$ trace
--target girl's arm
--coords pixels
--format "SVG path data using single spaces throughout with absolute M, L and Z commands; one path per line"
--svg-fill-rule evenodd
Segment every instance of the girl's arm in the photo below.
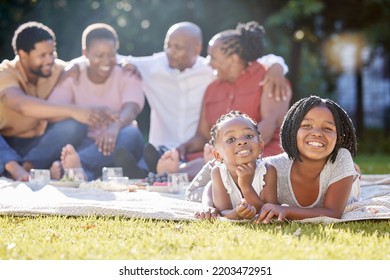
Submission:
M 202 206 L 203 210 L 195 213 L 195 217 L 199 219 L 204 219 L 208 220 L 215 219 L 218 217 L 219 211 L 214 207 L 212 193 L 212 186 L 211 184 L 207 184 L 204 189 L 202 196 Z
M 212 181 L 212 196 L 214 207 L 220 212 L 221 216 L 225 217 L 229 219 L 235 219 L 233 220 L 241 219 L 241 218 L 233 208 L 230 198 L 229 194 L 228 194 L 226 189 L 223 184 L 221 177 L 219 167 L 214 167 L 211 173 Z
M 246 202 L 256 208 L 256 213 L 260 211 L 261 207 L 266 203 L 276 203 L 277 201 L 276 185 L 277 179 L 276 171 L 275 167 L 266 162 L 265 167 L 267 171 L 263 178 L 265 183 L 262 191 L 258 195 L 252 186 L 256 165 L 249 164 L 245 165 L 241 165 L 237 167 L 238 181 L 239 185 L 244 198 Z
M 261 96 L 260 106 L 261 120 L 258 124 L 259 131 L 261 131 L 262 138 L 265 145 L 270 142 L 276 130 L 279 128 L 283 121 L 283 119 L 289 108 L 290 101 L 291 99 L 291 95 L 287 96 L 287 98 L 282 100 L 283 101 L 278 101 L 273 98 L 269 98 L 264 92 Z
M 323 207 L 313 208 L 304 208 L 283 206 L 272 204 L 267 204 L 262 207 L 257 222 L 267 223 L 274 217 L 278 217 L 278 220 L 282 220 L 286 219 L 297 220 L 309 218 L 325 216 L 340 219 L 344 211 L 351 191 L 353 180 L 353 176 L 348 176 L 330 185 L 325 195 Z
M 277 202 L 277 172 L 276 168 L 272 165 L 268 163 L 265 164 L 267 171 L 267 172 L 264 177 L 265 184 L 264 185 L 263 189 L 260 194 L 260 198 L 263 202 L 264 203 L 271 203 L 276 204 Z

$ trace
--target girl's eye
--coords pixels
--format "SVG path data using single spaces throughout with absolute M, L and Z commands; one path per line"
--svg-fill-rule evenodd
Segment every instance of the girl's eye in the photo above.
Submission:
M 233 143 L 235 140 L 236 139 L 232 137 L 230 138 L 229 138 L 225 141 L 228 143 Z
M 325 127 L 324 130 L 327 131 L 332 132 L 335 130 L 333 128 L 329 127 Z
M 253 139 L 251 138 L 256 137 L 252 134 L 249 134 L 244 137 L 247 139 Z
M 310 124 L 301 124 L 301 127 L 304 128 L 308 129 L 312 127 Z

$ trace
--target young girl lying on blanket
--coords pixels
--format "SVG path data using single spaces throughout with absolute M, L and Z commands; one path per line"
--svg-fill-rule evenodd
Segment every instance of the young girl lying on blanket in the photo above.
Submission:
M 217 162 L 211 173 L 212 187 L 212 203 L 222 216 L 231 219 L 252 219 L 259 211 L 265 202 L 276 203 L 276 171 L 274 167 L 269 164 L 264 163 L 259 157 L 263 151 L 264 147 L 257 125 L 249 116 L 238 111 L 231 111 L 231 112 L 219 118 L 216 123 L 211 129 L 211 138 L 210 143 L 214 147 L 213 154 Z
M 300 219 L 324 216 L 340 219 L 347 204 L 357 201 L 360 195 L 359 174 L 356 170 L 352 157 L 356 155 L 357 147 L 357 141 L 354 127 L 347 113 L 334 101 L 316 96 L 311 96 L 300 100 L 293 105 L 286 115 L 281 128 L 281 142 L 285 153 L 264 159 L 275 167 L 277 171 L 277 204 L 267 203 L 260 209 L 257 222 L 268 223 L 275 217 L 279 220 L 290 219 Z M 203 203 L 207 208 L 200 213 L 196 213 L 195 217 L 208 219 L 217 217 L 218 212 L 208 199 L 203 199 Z M 206 188 L 204 197 L 208 198 L 215 194 L 210 192 L 214 185 Z

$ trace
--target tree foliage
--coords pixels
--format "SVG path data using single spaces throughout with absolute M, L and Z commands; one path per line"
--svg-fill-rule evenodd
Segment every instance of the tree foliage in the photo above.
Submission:
M 382 48 L 388 60 L 390 49 L 390 30 L 387 26 L 390 18 L 390 0 L 263 0 L 102 0 L 0 0 L 0 59 L 14 57 L 10 44 L 13 32 L 19 24 L 31 20 L 41 21 L 52 28 L 57 36 L 57 45 L 59 57 L 65 60 L 69 60 L 81 54 L 81 33 L 87 25 L 97 22 L 104 22 L 113 26 L 120 36 L 120 54 L 140 56 L 151 54 L 162 50 L 165 33 L 172 24 L 181 21 L 191 21 L 196 23 L 202 28 L 204 37 L 203 55 L 206 55 L 208 41 L 213 35 L 222 30 L 235 27 L 238 22 L 257 21 L 265 26 L 266 34 L 266 51 L 283 56 L 290 68 L 288 76 L 292 82 L 295 99 L 315 93 L 322 96 L 333 97 L 336 73 L 328 66 L 324 54 L 324 42 L 333 35 L 345 32 L 357 32 L 364 35 L 371 49 Z

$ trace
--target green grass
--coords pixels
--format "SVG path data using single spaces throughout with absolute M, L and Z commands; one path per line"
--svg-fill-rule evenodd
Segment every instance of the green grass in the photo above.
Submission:
M 195 221 L 178 222 L 120 218 L 86 217 L 71 218 L 54 216 L 40 217 L 23 217 L 1 216 L 0 221 L 0 259 L 83 260 L 122 260 L 126 259 L 141 260 L 190 260 L 222 259 L 229 260 L 241 259 L 296 260 L 322 260 L 326 259 L 373 260 L 390 259 L 390 221 L 377 221 L 355 222 L 328 225 L 318 224 L 302 224 L 298 222 L 265 225 L 261 225 L 221 222 Z
M 298 260 L 325 260 L 329 259 L 344 260 L 390 260 L 390 221 L 364 221 L 325 225 L 321 224 L 304 224 L 297 222 L 263 225 L 222 222 L 192 221 L 180 222 L 122 218 L 41 216 L 31 217 L 0 216 L 0 259 L 7 260 L 15 259 L 20 260 L 38 259 L 43 260 L 129 260 L 209 260 L 218 259 L 233 260 L 237 259 Z M 390 155 L 363 155 L 357 156 L 356 161 L 364 173 L 389 173 Z
M 355 157 L 355 161 L 359 166 L 363 174 L 390 174 L 390 154 L 358 154 L 356 158 Z

